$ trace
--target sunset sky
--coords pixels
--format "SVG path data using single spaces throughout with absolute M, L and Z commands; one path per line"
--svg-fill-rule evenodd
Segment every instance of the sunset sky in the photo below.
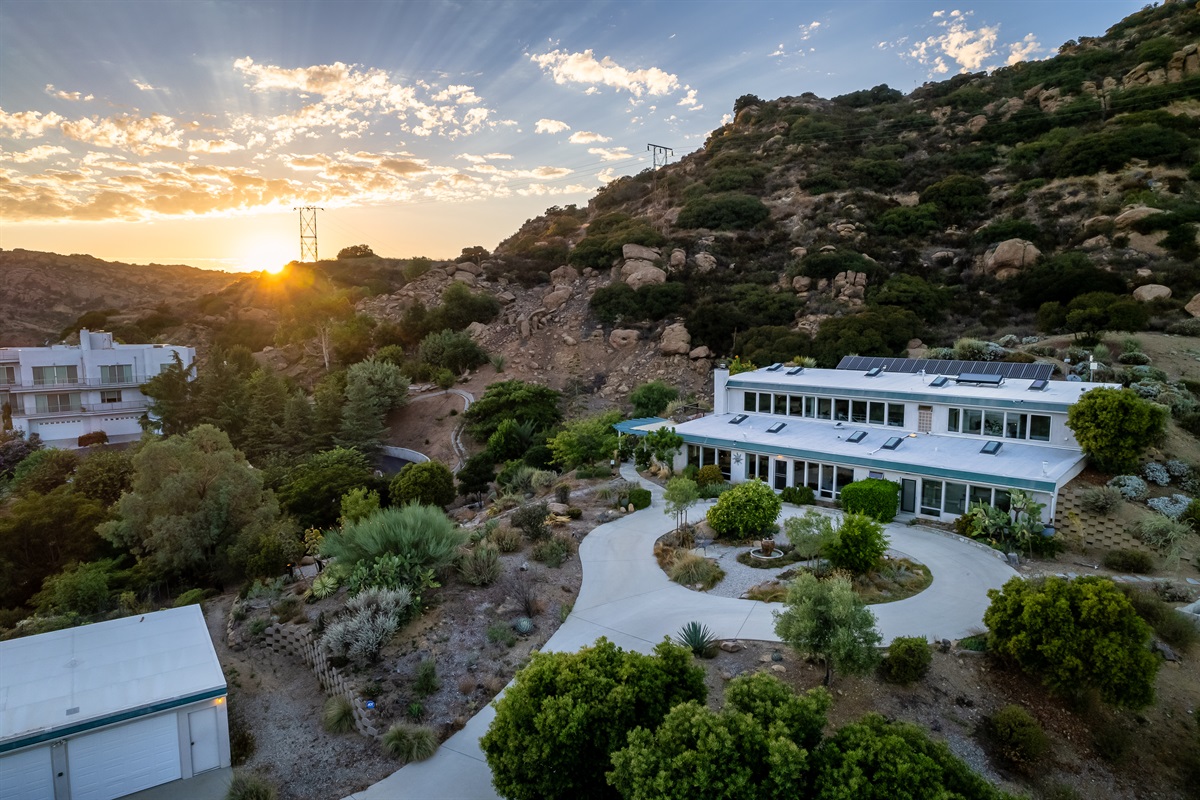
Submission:
M 648 142 L 673 147 L 676 158 L 700 147 L 745 92 L 767 99 L 809 91 L 828 97 L 883 83 L 907 92 L 924 82 L 1051 55 L 1068 39 L 1097 34 L 1146 3 L 1142 0 L 989 0 L 958 6 L 912 0 L 789 2 L 279 2 L 70 2 L 5 0 L 0 6 L 0 246 L 234 270 L 269 268 L 299 256 L 296 205 L 322 206 L 317 225 L 322 257 L 351 244 L 368 243 L 379 255 L 447 257 L 470 245 L 493 246 L 549 205 L 583 204 L 603 182 L 649 167 Z

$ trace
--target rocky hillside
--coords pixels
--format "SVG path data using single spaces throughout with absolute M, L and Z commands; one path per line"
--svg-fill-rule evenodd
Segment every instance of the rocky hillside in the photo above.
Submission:
M 179 265 L 135 265 L 105 261 L 85 255 L 65 255 L 17 249 L 0 252 L 0 346 L 35 346 L 58 341 L 62 330 L 86 312 L 112 312 L 102 314 L 105 321 L 128 322 L 156 314 L 164 304 L 170 305 L 225 288 L 234 278 L 230 274 Z

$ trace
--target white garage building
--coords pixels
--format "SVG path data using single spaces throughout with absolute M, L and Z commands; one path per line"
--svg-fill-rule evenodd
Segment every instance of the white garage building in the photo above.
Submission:
M 112 800 L 161 786 L 156 796 L 202 800 L 222 797 L 229 782 L 230 757 L 226 701 L 226 683 L 198 604 L 2 642 L 0 646 L 0 798 L 31 800 Z

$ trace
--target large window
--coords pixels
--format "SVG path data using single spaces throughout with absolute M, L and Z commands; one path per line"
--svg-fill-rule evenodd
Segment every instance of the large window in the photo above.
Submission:
M 0 366 L 0 385 L 10 386 L 16 384 L 16 368 L 13 366 Z
M 102 365 L 100 369 L 101 383 L 107 385 L 133 383 L 133 377 L 132 365 Z
M 743 411 L 751 413 L 833 420 L 892 427 L 905 427 L 905 406 L 901 403 L 889 403 L 881 401 L 819 397 L 812 395 L 800 395 L 745 391 L 743 395 Z
M 36 412 L 41 413 L 64 413 L 78 410 L 80 405 L 80 393 L 56 393 L 54 394 L 41 394 L 35 395 Z
M 40 386 L 51 386 L 78 383 L 78 368 L 74 365 L 66 366 L 37 366 L 32 368 L 34 384 Z
M 832 417 L 832 407 L 833 401 L 829 398 L 817 398 L 817 418 L 823 420 L 830 420 Z
M 100 392 L 101 403 L 118 403 L 122 401 L 122 392 L 119 390 L 106 390 Z
M 1050 441 L 1051 423 L 1051 416 L 1045 415 L 966 408 L 949 408 L 947 418 L 947 431 L 953 432 L 1021 440 Z
M 930 516 L 941 516 L 942 502 L 943 485 L 941 481 L 922 480 L 921 505 L 921 513 Z
M 687 445 L 687 464 L 698 468 L 712 464 L 716 464 L 720 469 L 725 480 L 730 480 L 731 476 L 730 465 L 730 460 L 731 451 L 709 447 L 703 447 L 696 445 Z
M 771 476 L 770 469 L 770 464 L 771 460 L 769 456 L 749 453 L 746 456 L 746 465 L 745 478 L 748 480 L 757 478 L 765 482 L 770 483 Z

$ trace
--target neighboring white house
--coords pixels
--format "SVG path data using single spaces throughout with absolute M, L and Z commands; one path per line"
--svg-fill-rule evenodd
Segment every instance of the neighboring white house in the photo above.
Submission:
M 230 760 L 225 681 L 199 605 L 183 607 L 0 642 L 0 798 L 31 800 L 111 800 L 162 785 L 159 797 L 203 800 L 222 798 L 228 785 Z
M 80 344 L 41 347 L 0 348 L 0 403 L 10 404 L 13 429 L 31 434 L 37 432 L 48 446 L 67 449 L 77 447 L 78 437 L 103 430 L 111 443 L 135 441 L 143 434 L 139 421 L 147 411 L 148 399 L 138 388 L 171 364 L 177 355 L 186 369 L 195 361 L 195 350 L 189 347 L 157 344 L 124 345 L 114 343 L 111 333 L 90 331 L 86 328 L 79 331 Z
M 1083 470 L 1086 460 L 1066 423 L 1068 409 L 1085 391 L 1104 384 L 1005 377 L 1002 369 L 1019 365 L 958 364 L 969 371 L 941 375 L 918 371 L 890 371 L 917 365 L 882 359 L 856 359 L 857 369 L 790 368 L 779 364 L 732 376 L 722 366 L 714 371 L 714 414 L 674 426 L 686 443 L 676 460 L 676 468 L 716 464 L 733 483 L 759 477 L 778 491 L 791 486 L 809 486 L 820 500 L 836 500 L 846 484 L 873 476 L 900 484 L 900 512 L 916 516 L 953 519 L 979 500 L 1008 510 L 1010 490 L 1030 491 L 1035 501 L 1044 504 L 1043 520 L 1053 520 L 1057 491 Z

